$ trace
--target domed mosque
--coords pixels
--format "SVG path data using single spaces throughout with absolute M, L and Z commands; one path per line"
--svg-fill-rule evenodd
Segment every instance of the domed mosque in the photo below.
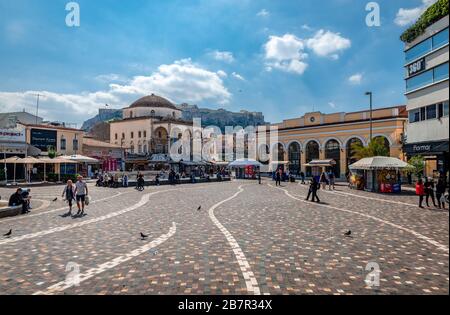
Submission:
M 192 143 L 193 127 L 193 123 L 182 119 L 182 110 L 165 98 L 154 94 L 150 94 L 137 100 L 128 107 L 123 108 L 123 119 L 110 122 L 110 132 L 111 142 L 122 147 L 127 148 L 127 157 L 125 161 L 125 170 L 142 170 L 153 169 L 157 170 L 165 168 L 172 162 L 169 155 L 169 148 L 170 144 L 183 137 L 188 137 Z

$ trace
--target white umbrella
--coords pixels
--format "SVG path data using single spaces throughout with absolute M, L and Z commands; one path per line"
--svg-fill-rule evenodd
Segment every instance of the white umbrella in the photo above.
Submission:
M 376 157 L 364 158 L 350 165 L 348 169 L 355 170 L 368 170 L 389 169 L 393 169 L 397 170 L 402 169 L 409 168 L 413 167 L 411 165 L 397 158 L 380 156 L 374 156 Z
M 261 163 L 255 160 L 251 159 L 239 159 L 234 161 L 229 164 L 229 167 L 243 167 L 250 166 L 261 167 Z
M 9 164 L 14 164 L 14 179 L 13 184 L 15 184 L 16 174 L 16 165 L 19 161 L 20 164 L 20 158 L 16 156 L 15 156 L 13 157 L 12 157 L 0 160 L 0 163 Z M 6 177 L 6 174 L 5 175 Z

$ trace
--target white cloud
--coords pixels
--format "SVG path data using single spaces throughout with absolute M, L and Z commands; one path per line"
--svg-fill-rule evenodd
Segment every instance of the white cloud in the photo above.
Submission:
M 299 74 L 303 74 L 308 65 L 303 60 L 307 58 L 307 54 L 304 51 L 305 46 L 302 40 L 291 34 L 286 34 L 281 37 L 275 36 L 270 36 L 268 42 L 264 45 L 266 64 L 266 70 L 271 71 L 273 68 L 288 72 Z
M 221 70 L 217 71 L 217 74 L 221 77 L 227 77 L 227 73 L 225 71 Z
M 355 74 L 349 77 L 348 80 L 350 84 L 357 85 L 361 84 L 363 77 L 361 73 L 356 73 L 358 74 Z
M 268 17 L 270 14 L 270 12 L 265 9 L 263 9 L 257 13 L 257 16 L 264 17 Z
M 89 92 L 82 92 L 75 94 L 65 94 L 46 91 L 0 92 L 0 106 L 3 111 L 20 111 L 24 108 L 34 114 L 36 101 L 35 93 L 43 94 L 40 100 L 40 114 L 45 115 L 44 118 L 50 120 L 61 120 L 71 122 L 81 122 L 91 117 L 97 113 L 98 109 L 103 107 L 106 102 L 113 108 L 123 108 L 141 96 L 154 93 L 170 99 L 177 103 L 187 102 L 196 103 L 206 100 L 220 104 L 227 104 L 232 95 L 224 85 L 219 72 L 212 72 L 192 63 L 191 59 L 184 59 L 168 65 L 162 65 L 149 76 L 136 76 L 124 84 L 116 83 L 109 84 L 109 89 L 103 91 Z
M 312 29 L 309 25 L 305 24 L 301 26 L 301 28 L 308 31 L 312 30 Z
M 211 52 L 209 55 L 216 60 L 221 61 L 228 63 L 232 63 L 234 61 L 234 57 L 232 53 L 227 51 L 219 51 L 218 50 Z
M 121 75 L 113 73 L 109 74 L 102 74 L 95 77 L 96 80 L 102 82 L 107 82 L 109 83 L 113 81 L 116 82 L 127 82 L 128 80 L 127 78 Z
M 235 72 L 233 72 L 232 75 L 234 78 L 239 79 L 237 80 L 245 81 L 245 78 L 239 74 Z
M 329 102 L 328 104 L 331 108 L 335 109 L 336 108 L 336 104 L 332 102 Z
M 417 7 L 407 9 L 403 8 L 400 8 L 398 12 L 394 21 L 397 25 L 401 26 L 405 26 L 413 23 L 425 12 L 427 8 L 436 2 L 438 0 L 422 0 L 422 5 L 421 5 Z
M 316 54 L 323 57 L 329 57 L 333 59 L 338 59 L 339 57 L 338 53 L 342 51 L 351 47 L 351 41 L 348 39 L 343 37 L 338 33 L 334 33 L 330 31 L 326 31 L 321 29 L 314 36 L 314 37 L 306 40 L 306 46 L 310 49 Z

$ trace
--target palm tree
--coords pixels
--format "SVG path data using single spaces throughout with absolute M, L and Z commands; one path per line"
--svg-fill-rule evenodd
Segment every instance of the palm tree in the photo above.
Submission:
M 351 145 L 351 149 L 353 153 L 352 158 L 359 160 L 364 158 L 376 156 L 389 156 L 389 149 L 385 146 L 385 142 L 384 138 L 380 137 L 376 137 L 371 140 L 367 146 L 364 146 L 361 142 L 356 142 Z

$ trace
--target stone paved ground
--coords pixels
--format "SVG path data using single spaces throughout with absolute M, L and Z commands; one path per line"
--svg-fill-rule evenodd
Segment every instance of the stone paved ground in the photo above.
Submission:
M 61 217 L 68 209 L 60 197 L 56 202 L 51 201 L 61 194 L 62 187 L 37 187 L 32 190 L 33 199 L 37 199 L 35 209 L 30 215 L 0 219 L 1 235 L 13 228 L 12 238 L 0 237 L 0 294 L 300 294 L 449 294 L 449 212 L 432 209 L 418 209 L 414 195 L 382 195 L 350 190 L 340 185 L 336 191 L 320 191 L 321 204 L 303 201 L 308 187 L 294 183 L 284 183 L 282 188 L 276 188 L 271 181 L 264 181 L 262 185 L 249 181 L 174 186 L 149 187 L 143 193 L 132 189 L 113 189 L 90 187 L 93 202 L 87 209 L 88 215 L 82 218 Z M 364 281 L 371 270 L 366 271 L 367 263 L 377 263 L 380 269 L 380 286 L 370 288 Z M 0 194 L 5 199 L 12 191 L 2 188 Z M 353 238 L 343 236 L 348 229 L 352 231 Z M 140 232 L 147 234 L 149 239 L 140 240 Z

